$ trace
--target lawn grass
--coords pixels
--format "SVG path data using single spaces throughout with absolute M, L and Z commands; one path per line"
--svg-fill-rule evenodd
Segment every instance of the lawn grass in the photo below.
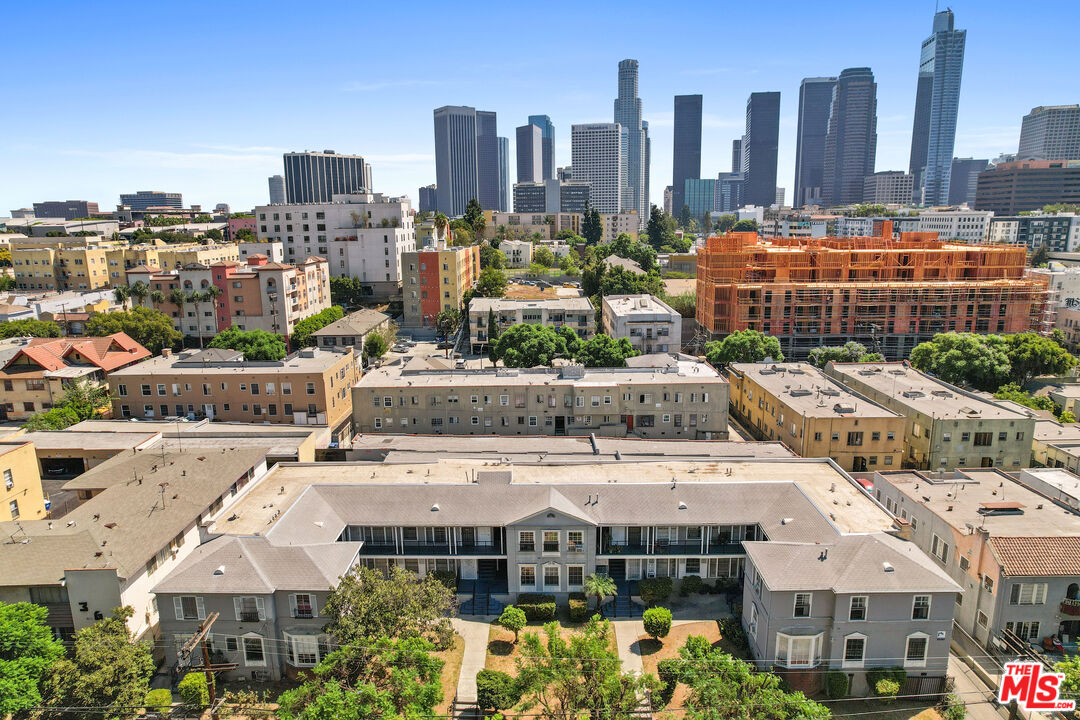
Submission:
M 836 719 L 849 718 L 853 720 L 864 720 L 868 717 L 872 717 L 876 720 L 942 720 L 941 716 L 934 707 L 926 706 L 932 701 L 924 701 L 916 703 L 899 701 L 889 705 L 884 705 L 881 701 L 870 699 L 853 699 L 840 702 L 826 703 Z M 871 716 L 866 714 L 875 713 Z
M 444 663 L 441 673 L 441 681 L 444 700 L 434 708 L 433 715 L 445 715 L 449 713 L 451 704 L 456 694 L 463 658 L 465 647 L 464 639 L 455 632 L 453 639 L 453 643 L 451 647 L 445 650 L 434 653 L 435 657 L 441 659 Z

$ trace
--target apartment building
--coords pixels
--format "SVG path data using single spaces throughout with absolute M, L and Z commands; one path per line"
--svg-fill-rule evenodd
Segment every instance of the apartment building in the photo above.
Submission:
M 970 469 L 941 474 L 906 471 L 874 473 L 873 494 L 897 517 L 909 524 L 911 540 L 963 588 L 955 603 L 956 623 L 980 644 L 990 649 L 1005 629 L 1036 645 L 1051 635 L 1073 643 L 1080 632 L 1080 514 L 1028 488 L 998 469 Z
M 490 239 L 496 236 L 499 227 L 506 226 L 513 236 L 520 239 L 528 239 L 538 232 L 545 240 L 552 240 L 557 233 L 563 230 L 569 230 L 579 235 L 583 218 L 582 213 L 566 212 L 551 213 L 507 212 L 484 212 L 488 221 L 485 231 L 485 237 Z M 603 230 L 602 242 L 607 243 L 614 242 L 618 235 L 624 233 L 637 240 L 639 234 L 639 216 L 635 210 L 617 213 L 600 213 Z
M 354 423 L 357 432 L 481 435 L 555 435 L 572 434 L 623 437 L 705 439 L 727 439 L 728 383 L 713 367 L 686 356 L 653 355 L 638 359 L 640 366 L 619 368 L 586 368 L 577 364 L 557 368 L 457 370 L 444 358 L 407 357 L 369 372 L 353 388 Z
M 509 268 L 527 268 L 532 264 L 533 250 L 533 243 L 526 240 L 503 240 L 499 245 L 499 250 L 503 252 L 506 257 L 506 266 Z
M 239 666 L 234 677 L 260 671 L 289 677 L 318 658 L 317 621 L 293 613 L 301 607 L 317 618 L 322 596 L 287 599 L 287 594 L 319 594 L 329 552 L 321 560 L 283 559 L 284 567 L 307 570 L 286 589 L 269 578 L 244 585 L 228 580 L 236 564 L 227 564 L 221 577 L 211 572 L 249 541 L 261 557 L 306 551 L 313 557 L 337 545 L 342 559 L 355 550 L 358 563 L 380 571 L 396 565 L 421 576 L 439 570 L 457 575 L 461 613 L 496 613 L 520 592 L 548 592 L 560 599 L 581 589 L 591 573 L 606 574 L 632 593 L 633 581 L 648 577 L 742 579 L 747 566 L 743 614 L 760 661 L 815 685 L 845 655 L 828 648 L 849 647 L 847 670 L 860 677 L 853 690 L 865 693 L 864 670 L 896 664 L 904 656 L 911 675 L 944 678 L 956 586 L 925 555 L 893 534 L 900 523 L 831 461 L 767 457 L 718 458 L 707 464 L 640 456 L 623 460 L 549 459 L 533 455 L 533 462 L 508 464 L 500 460 L 433 458 L 387 464 L 279 464 L 235 507 L 235 520 L 214 523 L 209 532 L 226 532 L 201 560 L 191 559 L 160 584 L 159 605 L 188 620 L 162 619 L 163 634 L 189 635 L 199 615 L 214 608 L 222 613 L 224 638 L 213 638 Z M 293 635 L 302 636 L 303 657 L 298 657 Z M 714 444 L 666 442 L 664 448 Z M 808 641 L 798 640 L 797 626 L 807 628 Z M 629 446 L 649 442 L 595 440 Z M 788 568 L 776 568 L 783 555 L 792 559 Z M 856 661 L 856 634 L 865 640 Z M 223 560 L 210 560 L 212 548 Z
M 0 492 L 0 522 L 38 520 L 46 517 L 46 504 L 34 444 L 23 439 L 0 443 L 0 473 L 3 477 L 3 488 Z
M 937 233 L 938 237 L 948 241 L 970 243 L 985 243 L 989 238 L 989 229 L 995 214 L 991 211 L 981 211 L 962 209 L 923 209 L 918 214 L 918 231 Z
M 76 241 L 80 236 L 90 238 L 90 242 L 109 238 L 120 229 L 116 219 L 88 219 L 66 220 L 61 217 L 36 217 L 32 215 L 28 217 L 14 218 L 5 218 L 0 221 L 7 230 L 19 232 L 31 237 L 42 239 L 49 243 L 56 242 L 58 237 Z M 58 233 L 67 235 L 56 235 Z
M 0 603 L 33 602 L 48 608 L 47 624 L 61 637 L 70 641 L 76 631 L 110 615 L 115 607 L 128 606 L 135 610 L 127 625 L 137 639 L 152 638 L 159 611 L 150 589 L 207 539 L 205 524 L 223 513 L 227 517 L 234 503 L 267 472 L 267 447 L 238 447 L 226 440 L 211 448 L 155 448 L 153 452 L 119 455 L 88 471 L 83 477 L 96 480 L 106 490 L 57 519 L 24 519 L 0 522 L 2 536 L 22 539 L 0 545 Z
M 144 265 L 126 271 L 130 282 L 142 282 L 151 289 L 151 295 L 135 299 L 172 317 L 176 328 L 187 336 L 209 338 L 234 325 L 243 330 L 259 329 L 289 337 L 297 322 L 330 307 L 329 264 L 324 258 L 312 256 L 295 265 L 269 262 L 266 255 L 254 254 L 242 265 L 234 261 L 218 262 L 208 265 L 192 263 L 175 270 L 160 270 Z M 179 306 L 172 301 L 171 294 L 178 289 L 188 298 L 197 293 L 198 303 L 188 301 Z M 165 299 L 156 302 L 152 295 L 161 292 Z M 217 297 L 210 299 L 211 288 L 216 288 Z
M 480 273 L 479 245 L 448 247 L 443 246 L 417 252 L 404 252 L 401 257 L 403 274 L 402 289 L 404 312 L 402 325 L 417 328 L 434 328 L 436 318 L 441 311 L 448 309 L 461 309 L 463 294 L 475 285 Z
M 974 208 L 981 210 L 990 210 L 999 215 L 1014 215 L 1020 212 L 1039 210 L 1047 204 L 1068 203 L 1074 204 L 1080 202 L 1080 159 L 1070 160 L 1036 160 L 999 163 L 978 175 Z
M 389 315 L 370 309 L 362 309 L 346 315 L 340 319 L 312 333 L 311 338 L 315 345 L 322 348 L 347 347 L 353 347 L 355 353 L 359 355 L 368 335 L 372 333 L 383 332 L 391 327 L 392 321 Z
M 737 363 L 728 366 L 732 413 L 760 440 L 781 440 L 800 457 L 829 457 L 842 468 L 856 472 L 886 468 L 900 468 L 903 457 L 905 422 L 904 417 L 853 392 L 827 376 L 814 366 L 803 363 Z
M 904 362 L 887 363 L 829 363 L 825 370 L 828 375 L 853 391 L 905 417 L 903 467 L 932 471 L 974 467 L 995 467 L 1013 471 L 1030 466 L 1034 428 L 1034 417 L 987 400 L 913 369 Z
M 1026 255 L 1024 247 L 956 244 L 941 242 L 931 233 L 902 233 L 899 240 L 893 239 L 892 221 L 883 221 L 878 237 L 762 240 L 754 233 L 736 233 L 710 238 L 698 254 L 697 291 L 697 320 L 704 329 L 716 336 L 751 328 L 778 337 L 786 359 L 804 360 L 814 347 L 859 341 L 890 359 L 907 357 L 914 346 L 940 332 L 1012 333 L 1047 329 L 1048 290 L 1044 279 L 1025 277 Z
M 90 291 L 110 286 L 110 281 L 107 266 L 107 243 L 97 236 L 76 238 L 49 238 L 45 240 L 31 238 L 11 243 L 12 262 L 17 289 L 27 291 L 56 291 L 73 290 Z
M 97 385 L 104 384 L 108 374 L 137 363 L 150 356 L 151 352 L 122 332 L 103 337 L 81 338 L 27 338 L 13 341 L 18 348 L 6 361 L 0 371 L 0 419 L 12 421 L 24 420 L 37 413 L 49 410 L 62 402 L 71 384 L 79 381 Z
M 537 324 L 555 328 L 571 327 L 582 340 L 592 338 L 596 331 L 595 310 L 590 300 L 584 297 L 537 300 L 515 300 L 500 298 L 475 297 L 471 300 L 468 310 L 468 329 L 472 351 L 479 354 L 485 351 L 492 333 L 489 321 L 493 316 L 499 332 L 517 324 Z
M 1031 249 L 1046 247 L 1049 252 L 1075 252 L 1080 246 L 1080 215 L 1072 213 L 1045 214 L 1036 212 L 1029 215 L 1007 216 L 994 217 L 991 222 L 989 233 L 990 242 L 1006 244 L 1022 244 Z
M 401 287 L 402 273 L 401 255 L 417 249 L 412 207 L 408 197 L 390 197 L 379 193 L 359 192 L 345 195 L 334 195 L 330 203 L 290 204 L 255 207 L 259 239 L 283 243 L 285 262 L 298 263 L 311 256 L 327 258 L 332 276 L 355 277 L 368 287 L 372 295 L 383 298 L 395 296 Z
M 602 297 L 602 317 L 604 333 L 614 338 L 628 338 L 634 348 L 645 354 L 657 353 L 678 352 L 681 348 L 682 319 L 680 314 L 658 298 L 645 294 L 633 295 L 611 295 Z
M 128 277 L 128 271 L 138 268 L 147 267 L 159 268 L 163 271 L 177 271 L 189 265 L 199 265 L 208 266 L 219 262 L 234 263 L 240 261 L 239 245 L 234 243 L 166 243 L 159 239 L 151 242 L 128 246 L 124 245 L 108 249 L 106 253 L 110 281 L 111 285 L 132 284 L 143 277 Z
M 906 205 L 910 204 L 913 196 L 914 176 L 903 171 L 884 171 L 865 176 L 863 183 L 863 202 L 884 205 L 893 204 Z
M 187 417 L 227 421 L 329 426 L 335 441 L 351 438 L 352 413 L 350 387 L 360 376 L 359 361 L 350 349 L 305 348 L 279 361 L 247 361 L 239 351 L 211 349 L 197 351 L 169 352 L 111 374 L 109 380 L 114 417 L 137 418 Z
M 1036 417 L 1032 448 L 1032 463 L 1034 467 L 1064 468 L 1074 473 L 1080 471 L 1080 425 L 1069 423 L 1060 423 L 1053 419 Z

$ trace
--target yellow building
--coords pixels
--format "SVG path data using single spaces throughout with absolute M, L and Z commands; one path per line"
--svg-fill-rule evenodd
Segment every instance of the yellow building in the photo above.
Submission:
M 45 502 L 34 445 L 30 442 L 16 440 L 0 443 L 0 473 L 3 477 L 2 496 L 0 500 L 0 521 L 23 520 L 38 520 L 46 517 Z
M 781 441 L 802 457 L 830 457 L 845 470 L 858 472 L 899 468 L 903 454 L 905 418 L 853 392 L 823 374 L 819 369 L 804 363 L 739 363 L 728 366 L 731 414 L 759 439 Z
M 480 272 L 479 261 L 479 245 L 471 245 L 402 253 L 403 297 L 404 310 L 403 325 L 411 327 L 434 327 L 436 317 L 443 309 L 461 309 L 464 292 L 475 285 Z

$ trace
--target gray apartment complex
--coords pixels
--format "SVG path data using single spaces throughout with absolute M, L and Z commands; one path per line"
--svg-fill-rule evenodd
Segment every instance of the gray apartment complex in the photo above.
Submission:
M 498 298 L 475 297 L 471 300 L 468 310 L 468 329 L 470 344 L 474 353 L 483 352 L 489 343 L 492 331 L 489 322 L 493 317 L 500 332 L 515 324 L 538 324 L 554 328 L 568 327 L 574 330 L 581 339 L 591 338 L 596 333 L 595 310 L 590 300 L 584 297 L 577 297 L 540 300 L 517 300 Z

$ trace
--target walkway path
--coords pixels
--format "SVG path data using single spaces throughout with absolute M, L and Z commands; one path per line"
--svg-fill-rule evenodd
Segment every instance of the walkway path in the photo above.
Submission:
M 496 616 L 469 616 L 467 617 L 456 617 L 451 619 L 455 631 L 464 639 L 465 645 L 459 679 L 456 691 L 458 700 L 464 702 L 475 702 L 477 697 L 476 682 L 476 675 L 485 665 L 490 627 Z
M 622 669 L 627 672 L 633 672 L 640 675 L 643 671 L 643 665 L 639 647 L 637 643 L 639 637 L 645 633 L 642 619 L 613 619 L 611 623 L 615 632 L 618 656 L 622 663 Z
M 978 675 L 954 653 L 950 653 L 948 664 L 948 674 L 955 678 L 955 686 L 954 691 L 967 703 L 967 717 L 973 720 L 1000 720 L 1007 716 L 1007 712 L 998 710 L 995 706 L 987 702 L 979 702 L 993 698 L 993 692 L 986 686 Z

